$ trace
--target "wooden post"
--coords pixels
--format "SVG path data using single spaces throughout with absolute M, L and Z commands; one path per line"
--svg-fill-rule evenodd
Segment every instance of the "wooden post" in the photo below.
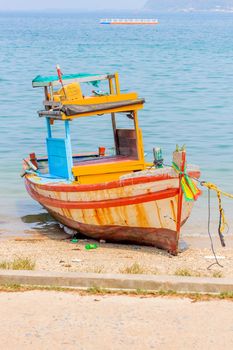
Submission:
M 117 135 L 116 126 L 116 120 L 115 113 L 111 113 L 112 125 L 113 131 L 114 141 L 115 145 L 116 155 L 119 155 L 119 144 Z
M 113 79 L 111 78 L 109 78 L 109 91 L 111 95 L 115 93 L 114 92 Z
M 65 129 L 66 139 L 70 140 L 70 130 L 69 121 L 67 120 L 65 120 Z
M 74 179 L 73 178 L 72 170 L 73 166 L 72 146 L 71 143 L 70 128 L 69 121 L 70 120 L 65 120 L 65 125 L 66 143 L 67 161 L 69 177 L 70 180 Z
M 120 95 L 120 90 L 119 77 L 118 73 L 116 71 L 115 76 L 115 88 L 117 96 L 119 93 Z
M 184 176 L 185 165 L 186 161 L 186 152 L 184 151 L 177 151 L 173 152 L 173 161 L 179 168 L 181 172 L 179 175 L 179 191 L 178 195 L 177 212 L 177 221 L 176 225 L 177 237 L 177 242 L 178 242 L 180 234 L 181 225 L 182 215 L 183 193 L 181 185 L 181 181 Z
M 50 83 L 49 87 L 50 93 L 50 100 L 53 101 L 53 87 L 51 83 Z
M 48 138 L 52 138 L 52 132 L 51 128 L 50 119 L 49 117 L 46 117 L 47 128 L 47 132 Z
M 119 147 L 117 135 L 116 130 L 116 120 L 115 113 L 111 113 L 112 125 L 113 130 L 114 142 L 117 156 L 118 154 L 119 156 Z M 114 89 L 113 82 L 112 78 L 109 78 L 109 90 L 111 95 L 114 94 Z
M 144 160 L 144 149 L 142 139 L 141 140 L 141 135 L 138 123 L 138 117 L 136 109 L 135 111 L 134 109 L 133 114 L 134 126 L 136 134 L 137 153 L 137 155 L 138 159 L 143 160 Z
M 45 100 L 48 101 L 49 100 L 48 87 L 46 86 L 45 85 L 44 90 Z

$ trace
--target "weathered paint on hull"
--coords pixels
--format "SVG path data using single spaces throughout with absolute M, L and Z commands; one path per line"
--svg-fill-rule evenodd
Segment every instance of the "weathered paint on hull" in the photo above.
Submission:
M 178 242 L 178 237 L 176 231 L 163 228 L 153 228 L 131 227 L 113 225 L 101 226 L 85 224 L 81 223 L 60 215 L 52 211 L 48 210 L 52 217 L 63 224 L 73 229 L 77 230 L 88 237 L 90 237 L 98 240 L 103 239 L 109 242 L 126 242 L 139 244 L 153 246 L 169 251 L 172 254 L 177 254 Z
M 126 241 L 155 246 L 169 251 L 175 255 L 177 252 L 180 226 L 188 219 L 194 202 L 183 202 L 182 211 L 181 215 L 178 215 L 179 191 L 179 179 L 176 177 L 170 177 L 166 176 L 129 179 L 102 184 L 89 185 L 85 185 L 54 183 L 41 183 L 40 180 L 30 176 L 25 178 L 27 190 L 32 197 L 48 210 L 54 218 L 69 227 L 78 230 L 87 236 L 99 239 L 105 239 L 109 241 Z

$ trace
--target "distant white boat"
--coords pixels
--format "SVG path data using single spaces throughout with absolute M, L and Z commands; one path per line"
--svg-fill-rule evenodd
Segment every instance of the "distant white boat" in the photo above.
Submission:
M 100 24 L 105 24 L 122 25 L 142 25 L 140 24 L 147 25 L 154 25 L 159 24 L 158 20 L 156 19 L 125 19 L 115 18 L 109 19 L 105 18 L 100 20 Z

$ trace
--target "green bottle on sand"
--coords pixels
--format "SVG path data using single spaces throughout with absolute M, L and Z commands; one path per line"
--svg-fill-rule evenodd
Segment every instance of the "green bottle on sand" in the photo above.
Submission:
M 94 249 L 98 248 L 98 245 L 96 244 L 87 244 L 86 246 L 85 244 L 85 249 L 88 250 Z

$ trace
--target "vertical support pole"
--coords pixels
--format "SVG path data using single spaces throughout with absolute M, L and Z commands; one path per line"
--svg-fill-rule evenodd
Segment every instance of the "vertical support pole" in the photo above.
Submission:
M 111 95 L 114 94 L 113 78 L 108 78 L 109 82 L 109 91 Z
M 180 234 L 181 225 L 182 215 L 182 210 L 183 198 L 183 194 L 181 184 L 182 178 L 184 177 L 184 173 L 186 160 L 186 153 L 185 151 L 181 151 L 179 152 L 175 152 L 174 151 L 173 160 L 177 165 L 179 168 L 181 172 L 181 174 L 179 174 L 179 191 L 178 195 L 177 212 L 177 223 L 176 227 L 177 235 L 177 245 L 179 240 Z M 177 153 L 177 157 L 176 158 L 175 153 Z
M 47 129 L 47 134 L 48 138 L 52 138 L 52 132 L 51 128 L 50 119 L 49 117 L 46 117 Z
M 53 87 L 51 83 L 50 83 L 49 87 L 50 93 L 50 100 L 53 101 Z
M 118 73 L 116 71 L 115 76 L 115 88 L 117 96 L 119 93 L 120 95 L 120 90 L 119 77 Z
M 48 87 L 46 86 L 45 85 L 44 90 L 45 100 L 48 101 L 49 100 Z
M 48 165 L 49 173 L 51 172 L 50 163 L 51 157 L 50 159 L 49 144 L 49 139 L 53 138 L 52 137 L 52 132 L 51 128 L 50 119 L 49 117 L 46 117 L 47 131 L 47 139 L 46 141 L 47 149 Z
M 72 148 L 71 144 L 70 129 L 69 121 L 67 120 L 65 120 L 65 130 L 66 142 L 67 156 L 67 160 L 68 168 L 69 178 L 70 180 L 73 179 L 72 169 L 73 165 Z
M 112 125 L 113 131 L 114 141 L 115 145 L 116 155 L 119 155 L 119 143 L 117 135 L 116 124 L 116 122 L 115 113 L 111 113 Z
M 143 143 L 141 135 L 139 128 L 138 121 L 138 115 L 136 110 L 134 111 L 133 112 L 134 126 L 136 134 L 136 138 L 137 150 L 138 159 L 143 160 L 144 160 L 144 150 Z
M 64 124 L 65 122 L 65 129 L 66 139 L 69 140 L 70 143 L 70 128 L 69 121 L 67 120 L 65 120 Z
M 111 113 L 111 117 L 112 123 L 113 133 L 115 146 L 116 154 L 119 155 L 119 146 L 116 130 L 116 120 L 115 113 Z M 113 82 L 112 78 L 109 78 L 109 88 L 110 94 L 114 94 L 114 89 Z

